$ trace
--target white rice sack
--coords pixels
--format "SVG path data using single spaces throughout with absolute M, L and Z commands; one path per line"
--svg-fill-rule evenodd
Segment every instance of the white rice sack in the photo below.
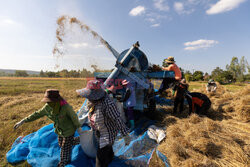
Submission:
M 94 139 L 94 131 L 90 130 L 85 130 L 87 131 L 83 131 L 80 136 L 80 144 L 83 150 L 86 155 L 92 158 L 95 158 L 96 156 L 97 150 L 96 145 Z

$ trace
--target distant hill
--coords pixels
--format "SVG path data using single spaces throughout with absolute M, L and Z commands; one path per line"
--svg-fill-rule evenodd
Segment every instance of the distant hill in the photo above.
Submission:
M 5 72 L 7 74 L 15 74 L 16 70 L 14 69 L 0 69 L 0 72 Z M 24 70 L 30 75 L 34 74 L 38 74 L 41 72 L 36 71 Z

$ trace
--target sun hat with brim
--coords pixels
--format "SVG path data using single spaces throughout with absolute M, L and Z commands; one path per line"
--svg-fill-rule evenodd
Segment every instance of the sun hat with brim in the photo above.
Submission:
M 90 80 L 92 81 L 88 81 L 86 88 L 80 89 L 75 91 L 79 94 L 79 95 L 83 97 L 89 99 L 87 100 L 93 101 L 98 100 L 104 97 L 105 93 L 105 89 L 104 91 L 103 86 L 100 81 L 96 80 Z
M 168 57 L 165 61 L 168 63 L 174 63 L 175 62 L 174 57 L 170 56 L 171 57 Z
M 59 90 L 55 89 L 47 89 L 44 95 L 44 98 L 40 101 L 45 102 L 47 103 L 48 102 L 57 102 L 61 100 L 62 100 L 62 98 L 59 93 Z

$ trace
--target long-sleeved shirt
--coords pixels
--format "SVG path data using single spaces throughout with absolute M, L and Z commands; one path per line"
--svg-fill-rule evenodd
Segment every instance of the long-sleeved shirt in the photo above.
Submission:
M 80 124 L 77 116 L 72 107 L 68 104 L 61 105 L 58 113 L 53 112 L 53 108 L 52 108 L 46 103 L 41 109 L 35 112 L 24 119 L 25 122 L 30 122 L 40 118 L 44 116 L 46 116 L 54 122 L 55 133 L 62 137 L 66 137 L 74 135 L 76 129 L 80 127 Z
M 91 118 L 92 122 L 92 127 L 100 133 L 99 143 L 99 147 L 102 148 L 109 144 L 113 144 L 118 133 L 120 131 L 123 136 L 126 136 L 128 133 L 128 129 L 122 120 L 119 112 L 113 100 L 107 95 L 105 95 L 104 99 L 96 103 L 93 111 L 89 113 L 89 117 Z

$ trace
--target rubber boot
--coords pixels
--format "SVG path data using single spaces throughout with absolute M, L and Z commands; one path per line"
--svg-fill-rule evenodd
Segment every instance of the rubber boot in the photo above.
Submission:
M 129 120 L 130 128 L 131 130 L 135 128 L 135 125 L 134 120 Z

